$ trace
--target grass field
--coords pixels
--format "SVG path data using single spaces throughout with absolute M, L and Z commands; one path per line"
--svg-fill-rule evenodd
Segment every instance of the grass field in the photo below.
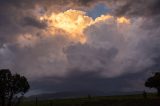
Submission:
M 160 98 L 156 97 L 156 95 L 152 94 L 151 94 L 146 97 L 148 98 L 145 98 L 141 95 L 134 95 L 118 96 L 113 96 L 97 97 L 92 97 L 90 98 L 86 97 L 82 98 L 68 99 L 62 99 L 46 100 L 42 100 L 37 102 L 37 104 L 36 105 L 36 101 L 26 101 L 22 102 L 20 106 L 160 106 Z

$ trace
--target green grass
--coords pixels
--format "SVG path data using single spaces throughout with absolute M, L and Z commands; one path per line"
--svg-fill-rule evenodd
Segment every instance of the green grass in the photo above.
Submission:
M 38 101 L 38 102 L 37 106 L 160 106 L 160 98 L 156 97 L 156 95 L 154 94 L 149 94 L 146 99 L 141 95 L 134 95 L 118 96 L 110 96 L 94 97 L 89 98 L 85 97 L 83 98 L 67 99 L 60 99 L 48 100 L 44 100 Z M 28 101 L 24 100 L 26 101 L 22 102 L 20 106 L 36 106 L 36 102 L 34 101 Z

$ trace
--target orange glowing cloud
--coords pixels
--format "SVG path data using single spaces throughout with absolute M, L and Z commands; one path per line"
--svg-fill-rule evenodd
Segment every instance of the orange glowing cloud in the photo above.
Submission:
M 82 44 L 86 42 L 86 37 L 84 33 L 84 30 L 88 27 L 99 22 L 104 21 L 111 19 L 113 19 L 116 17 L 109 15 L 101 15 L 101 16 L 96 18 L 95 20 L 91 17 L 87 16 L 85 12 L 77 10 L 73 10 L 71 9 L 64 12 L 57 13 L 53 13 L 50 15 L 45 15 L 40 17 L 40 20 L 43 21 L 47 21 L 49 26 L 50 26 L 48 30 L 53 35 L 55 35 L 57 32 L 56 28 L 57 29 L 63 30 L 63 32 L 67 33 L 67 37 L 73 41 L 82 43 Z M 120 24 L 129 24 L 130 22 L 130 20 L 124 17 L 119 17 L 121 18 L 117 18 L 116 22 Z
M 130 24 L 130 20 L 124 17 L 118 17 L 117 20 L 118 23 L 123 24 Z

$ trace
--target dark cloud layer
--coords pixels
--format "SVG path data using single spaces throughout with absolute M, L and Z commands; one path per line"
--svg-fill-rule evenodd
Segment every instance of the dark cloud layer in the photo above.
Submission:
M 47 24 L 45 22 L 41 22 L 38 20 L 32 17 L 24 17 L 24 19 L 22 21 L 22 26 L 25 27 L 26 26 L 30 26 L 38 28 L 43 29 L 47 28 Z
M 152 17 L 160 14 L 160 8 L 159 4 L 160 6 L 160 1 L 158 0 L 133 0 L 135 1 L 131 0 L 118 0 L 115 2 L 120 2 L 124 1 L 124 3 L 123 4 L 118 6 L 118 7 L 115 11 L 117 15 L 124 15 L 139 16 L 147 16 Z
M 88 72 L 90 71 L 82 72 L 77 70 L 73 70 L 72 73 L 68 74 L 69 75 L 64 78 L 54 77 L 50 77 L 37 80 L 32 82 L 31 85 L 35 86 L 32 88 L 36 91 L 44 89 L 47 92 L 66 91 L 82 91 L 86 90 L 95 91 L 100 91 L 105 92 L 109 94 L 114 93 L 115 91 L 119 92 L 119 91 L 123 92 L 138 91 L 142 91 L 145 89 L 144 84 L 144 82 L 150 74 L 147 71 L 133 74 L 125 74 L 121 76 L 114 78 L 99 77 L 99 72 Z M 49 83 L 46 83 L 47 82 Z
M 159 5 L 160 4 L 159 0 L 133 0 L 135 1 L 131 0 L 98 0 L 44 0 L 33 0 L 35 1 L 29 0 L 14 0 L 16 1 L 10 0 L 1 0 L 1 8 L 4 9 L 2 8 L 6 6 L 10 7 L 15 6 L 13 7 L 24 9 L 30 9 L 35 7 L 35 5 L 41 5 L 45 7 L 46 8 L 50 8 L 51 6 L 58 5 L 66 7 L 69 6 L 85 6 L 92 5 L 99 2 L 103 2 L 112 7 L 118 16 L 119 15 L 144 15 L 148 16 L 153 15 L 158 15 L 159 13 L 160 8 Z M 70 5 L 71 4 L 72 4 L 74 5 Z

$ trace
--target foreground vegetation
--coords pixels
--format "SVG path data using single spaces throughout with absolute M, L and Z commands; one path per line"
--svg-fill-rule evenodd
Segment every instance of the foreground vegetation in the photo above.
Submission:
M 144 99 L 143 95 L 134 95 L 118 96 L 113 96 L 97 97 L 86 97 L 82 98 L 68 99 L 60 99 L 48 100 L 34 101 L 23 101 L 20 106 L 160 106 L 160 98 L 156 97 L 156 95 L 154 94 L 149 94 L 146 99 L 145 97 Z

